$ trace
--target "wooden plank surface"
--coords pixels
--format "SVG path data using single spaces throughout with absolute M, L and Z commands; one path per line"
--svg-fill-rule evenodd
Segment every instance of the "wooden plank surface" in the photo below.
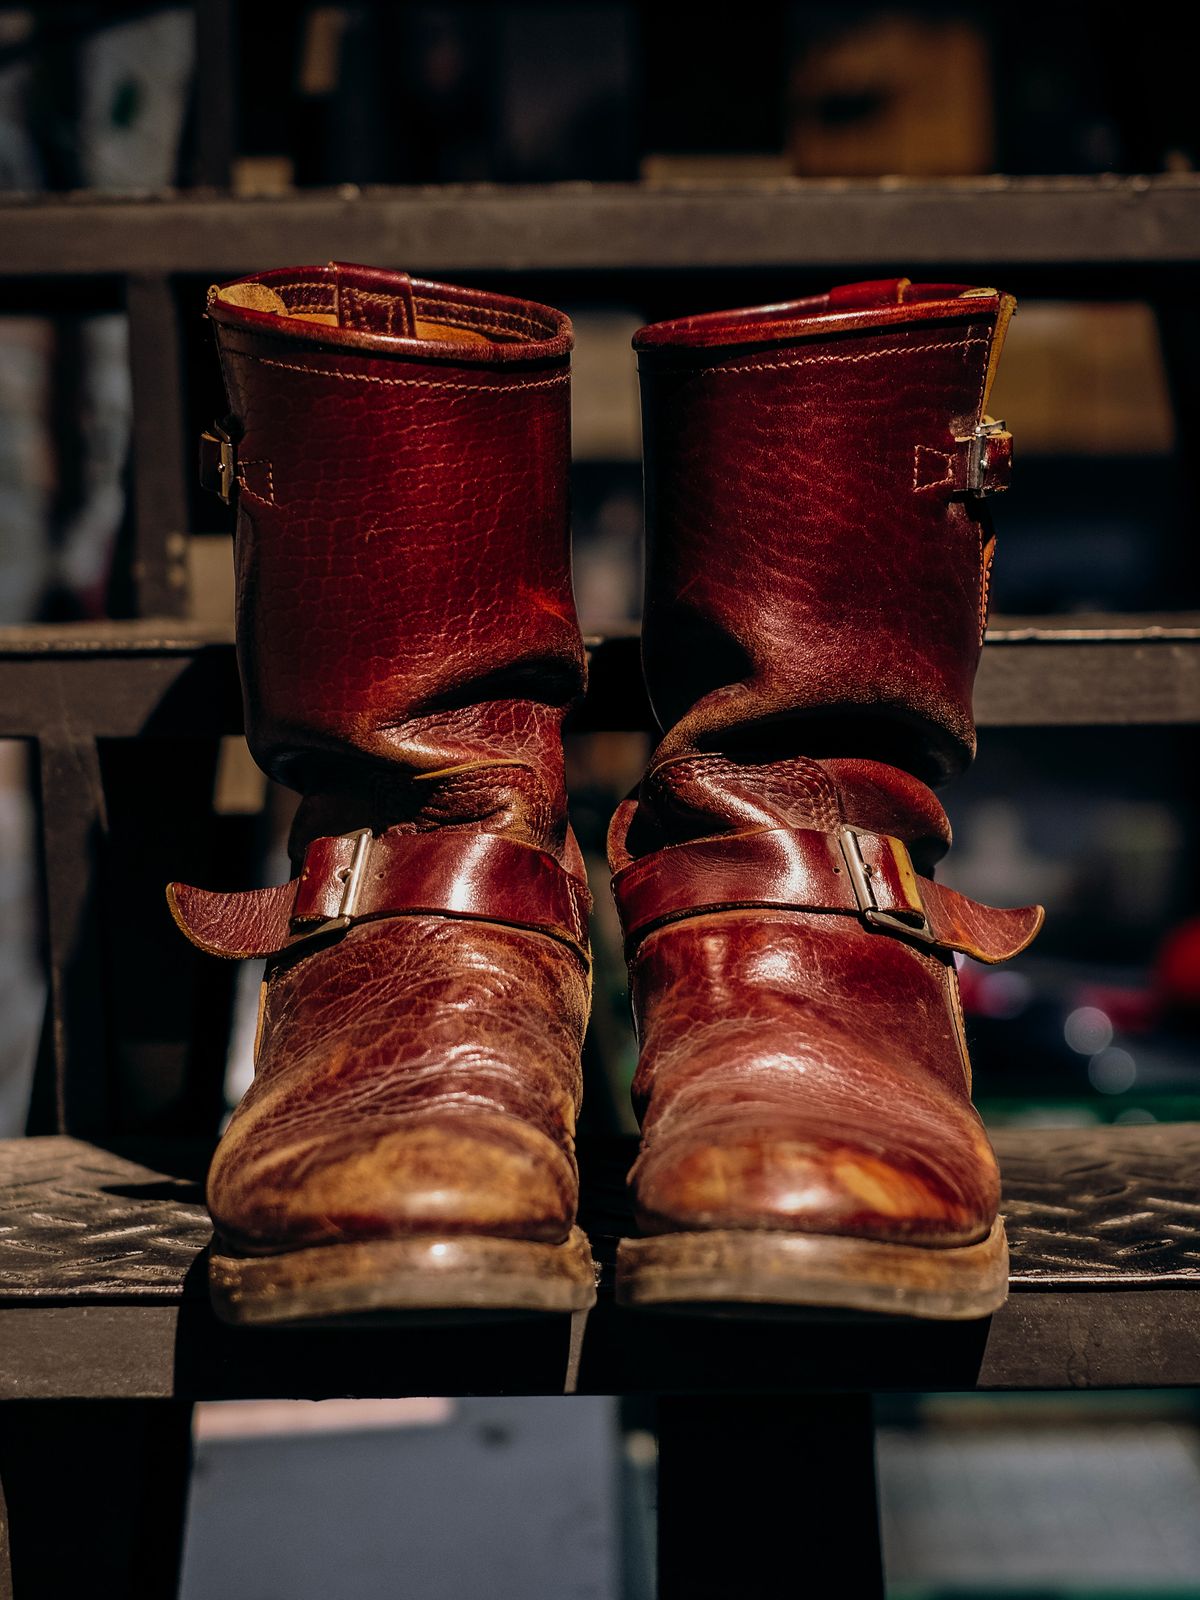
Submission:
M 31 737 L 69 724 L 73 736 L 84 730 L 98 737 L 173 736 L 209 737 L 241 730 L 241 699 L 230 635 L 181 621 L 145 620 L 0 629 L 0 737 Z M 1182 724 L 1200 722 L 1200 615 L 1166 613 L 1161 615 L 994 619 L 976 684 L 976 712 L 980 726 Z M 652 724 L 641 680 L 637 629 L 624 627 L 588 637 L 591 666 L 589 696 L 573 726 L 579 731 L 644 728 Z
M 1200 259 L 1200 179 L 1182 174 L 1147 177 L 998 177 L 945 180 L 784 180 L 745 184 L 570 184 L 529 187 L 485 185 L 299 192 L 272 198 L 236 198 L 216 191 L 125 197 L 9 198 L 0 205 L 0 230 L 6 244 L 0 270 L 6 276 L 189 273 L 236 274 L 272 262 L 325 261 L 333 239 L 339 257 L 420 272 L 734 268 L 918 268 L 942 264 L 1096 266 L 1185 263 Z

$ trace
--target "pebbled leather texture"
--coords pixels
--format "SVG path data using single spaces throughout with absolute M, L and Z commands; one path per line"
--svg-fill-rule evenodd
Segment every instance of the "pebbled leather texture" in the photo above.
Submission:
M 265 990 L 255 1077 L 219 1147 L 207 1183 L 210 1210 L 223 1239 L 250 1253 L 426 1232 L 473 1233 L 560 1242 L 573 1225 L 578 1188 L 572 1133 L 581 1093 L 579 1058 L 589 999 L 588 969 L 558 941 L 496 925 L 414 915 L 356 925 L 340 941 L 273 970 Z
M 963 441 L 982 421 L 1001 331 L 1012 309 L 1007 297 L 939 285 L 937 298 L 884 285 L 876 302 L 825 298 L 659 325 L 637 335 L 644 418 L 648 561 L 642 642 L 652 703 L 665 734 L 659 758 L 728 747 L 734 729 L 743 749 L 783 717 L 792 727 L 804 713 L 816 724 L 806 735 L 807 753 L 896 752 L 898 763 L 928 780 L 942 779 L 968 762 L 975 748 L 970 696 L 982 641 L 992 534 L 979 503 L 960 490 Z
M 216 433 L 232 445 L 236 530 L 237 632 L 249 744 L 261 767 L 302 794 L 291 843 L 300 879 L 282 888 L 221 897 L 173 885 L 173 911 L 191 938 L 224 955 L 278 950 L 265 983 L 253 1086 L 235 1113 L 209 1173 L 209 1206 L 223 1238 L 254 1253 L 442 1230 L 559 1242 L 573 1226 L 577 1187 L 572 1141 L 589 992 L 584 868 L 566 819 L 561 724 L 584 687 L 584 655 L 572 598 L 567 519 L 570 321 L 548 307 L 353 265 L 272 270 L 210 291 L 209 305 L 232 414 Z M 355 920 L 334 939 L 292 946 L 298 934 L 338 911 L 356 840 L 339 837 L 365 828 L 374 833 Z
M 988 1236 L 1000 1189 L 995 1159 L 974 1107 L 952 950 L 1004 960 L 1036 935 L 1042 911 L 992 912 L 937 884 L 933 869 L 951 841 L 948 821 L 929 785 L 963 766 L 975 749 L 971 691 L 981 644 L 992 541 L 977 496 L 1002 486 L 1011 452 L 1007 433 L 970 479 L 968 466 L 1012 301 L 1000 293 L 898 280 L 843 287 L 805 301 L 685 319 L 639 332 L 647 486 L 645 677 L 663 733 L 638 792 L 618 810 L 609 835 L 615 894 L 629 941 L 631 990 L 641 1052 L 633 1090 L 644 1138 L 631 1178 L 639 1224 L 647 1233 L 712 1229 L 802 1230 L 948 1248 Z M 855 892 L 842 842 L 852 831 L 875 910 Z

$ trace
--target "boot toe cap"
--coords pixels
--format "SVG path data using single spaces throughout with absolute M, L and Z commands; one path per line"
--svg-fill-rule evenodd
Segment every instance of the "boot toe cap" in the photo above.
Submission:
M 316 1134 L 296 1143 L 237 1138 L 236 1121 L 226 1136 L 209 1177 L 208 1199 L 215 1226 L 224 1238 L 248 1251 L 283 1250 L 327 1243 L 417 1235 L 467 1233 L 556 1242 L 566 1237 L 574 1220 L 575 1170 L 571 1156 L 544 1134 L 511 1116 L 459 1116 L 417 1118 L 379 1128 L 364 1125 L 342 1133 Z
M 945 1156 L 868 1141 L 730 1126 L 704 1136 L 665 1137 L 648 1148 L 634 1172 L 637 1216 L 645 1232 L 715 1229 L 765 1229 L 951 1245 L 969 1242 L 985 1234 L 994 1219 L 998 1195 L 995 1163 L 981 1130 L 969 1149 L 948 1152 Z

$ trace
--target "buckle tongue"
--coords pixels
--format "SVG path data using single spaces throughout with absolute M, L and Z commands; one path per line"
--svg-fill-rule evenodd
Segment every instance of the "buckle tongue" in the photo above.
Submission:
M 341 836 L 357 842 L 350 867 L 340 869 L 338 874 L 343 884 L 337 913 L 332 917 L 292 935 L 285 946 L 286 950 L 317 939 L 343 933 L 351 924 L 354 918 L 374 835 L 369 827 Z
M 918 904 L 911 913 L 900 914 L 880 908 L 872 880 L 872 869 L 865 860 L 860 842 L 860 834 L 865 832 L 843 824 L 836 835 L 861 916 L 869 925 L 901 933 L 919 942 L 934 945 L 939 942 L 930 927 L 925 909 L 915 888 L 915 872 L 904 843 L 894 837 L 865 833 L 866 837 L 883 839 L 892 850 L 902 854 L 907 870 L 903 876 L 912 881 Z
M 1013 448 L 1012 437 L 1004 421 L 984 416 L 972 432 L 959 442 L 968 445 L 964 490 L 967 494 L 982 498 L 1006 491 L 1010 480 Z
M 220 424 L 214 424 L 212 430 L 206 430 L 200 434 L 199 474 L 202 487 L 214 493 L 226 504 L 232 503 L 238 482 L 236 448 L 233 439 Z

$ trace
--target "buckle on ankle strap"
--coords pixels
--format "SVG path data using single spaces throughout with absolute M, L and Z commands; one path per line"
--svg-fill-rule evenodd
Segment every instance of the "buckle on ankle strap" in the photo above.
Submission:
M 918 876 L 906 845 L 894 836 L 844 825 L 832 830 L 779 827 L 711 837 L 665 847 L 626 865 L 615 875 L 612 885 L 630 953 L 649 933 L 711 913 L 757 909 L 819 912 L 858 917 L 868 928 L 944 951 L 959 952 L 989 963 L 1005 960 L 1023 950 L 1041 928 L 1041 907 L 1000 909 L 983 906 L 931 878 Z
M 377 836 L 365 828 L 334 836 L 322 836 L 309 842 L 299 877 L 271 888 L 231 893 L 213 893 L 177 883 L 168 887 L 168 901 L 175 921 L 193 943 L 210 953 L 236 959 L 280 955 L 344 934 L 353 924 L 382 918 L 429 915 L 489 923 L 548 936 L 569 947 L 587 963 L 587 918 L 591 903 L 588 887 L 545 851 L 504 836 L 453 832 L 410 834 L 397 827 Z
M 335 875 L 343 884 L 337 914 L 313 926 L 301 926 L 299 931 L 292 934 L 286 946 L 290 950 L 302 944 L 344 932 L 351 924 L 355 915 L 373 840 L 372 829 L 364 828 L 338 837 L 356 840 L 353 858 L 349 867 L 340 868 Z
M 866 861 L 859 841 L 861 830 L 842 824 L 837 835 L 841 852 L 860 912 L 867 924 L 901 933 L 910 938 L 931 945 L 939 943 L 931 928 L 918 883 L 917 875 L 906 846 L 898 839 L 889 835 L 868 834 L 873 840 L 883 839 L 892 852 L 906 897 L 915 903 L 911 912 L 899 913 L 881 908 L 872 881 L 873 870 Z

